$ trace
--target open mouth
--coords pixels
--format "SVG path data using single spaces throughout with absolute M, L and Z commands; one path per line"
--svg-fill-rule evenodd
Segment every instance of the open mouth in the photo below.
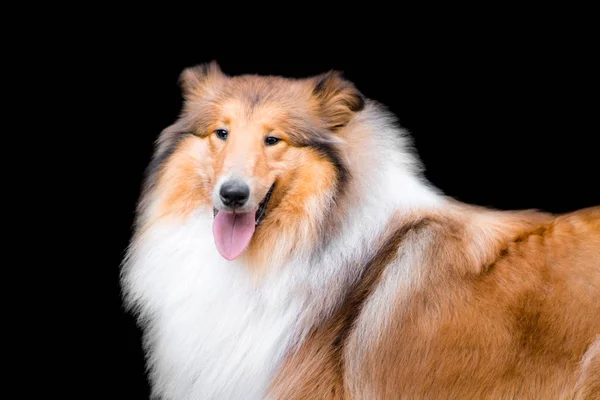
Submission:
M 275 184 L 273 184 L 259 205 L 255 212 L 238 212 L 220 211 L 213 209 L 214 222 L 213 223 L 213 235 L 217 249 L 222 256 L 228 260 L 233 260 L 243 253 L 249 244 L 254 234 L 256 228 L 265 217 L 267 207 L 275 186 Z
M 255 214 L 255 226 L 258 226 L 265 216 L 268 203 L 273 192 L 274 191 L 275 183 L 273 183 L 269 190 L 259 205 Z M 216 217 L 219 211 L 215 208 L 213 208 L 213 217 Z

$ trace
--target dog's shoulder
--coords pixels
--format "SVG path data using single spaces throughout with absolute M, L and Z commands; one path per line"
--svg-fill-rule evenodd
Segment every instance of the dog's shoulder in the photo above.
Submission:
M 385 398 L 399 392 L 416 397 L 432 397 L 451 394 L 458 398 L 504 397 L 509 393 L 529 397 L 551 397 L 571 391 L 579 373 L 577 364 L 572 362 L 581 358 L 600 330 L 600 322 L 588 316 L 600 314 L 600 235 L 598 231 L 599 209 L 593 208 L 559 216 L 536 211 L 497 211 L 468 206 L 454 205 L 447 209 L 421 215 L 406 229 L 397 230 L 405 238 L 399 242 L 395 258 L 390 259 L 370 295 L 365 301 L 348 337 L 345 357 L 351 391 L 359 397 Z

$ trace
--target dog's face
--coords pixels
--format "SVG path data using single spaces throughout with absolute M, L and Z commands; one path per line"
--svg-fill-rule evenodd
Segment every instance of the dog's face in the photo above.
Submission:
M 223 74 L 216 63 L 184 70 L 180 78 L 185 100 L 184 109 L 180 120 L 161 134 L 150 177 L 155 196 L 159 197 L 158 215 L 178 214 L 184 217 L 200 207 L 209 207 L 214 210 L 215 218 L 213 228 L 215 243 L 220 253 L 229 260 L 239 256 L 250 244 L 259 241 L 255 236 L 269 226 L 293 225 L 299 218 L 309 217 L 320 198 L 342 185 L 347 173 L 337 147 L 343 141 L 336 135 L 350 120 L 353 114 L 363 108 L 363 98 L 353 85 L 335 73 L 299 80 L 271 77 L 248 76 L 230 77 Z

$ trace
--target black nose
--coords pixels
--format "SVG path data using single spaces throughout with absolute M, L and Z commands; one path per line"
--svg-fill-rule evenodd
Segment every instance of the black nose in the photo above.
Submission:
M 249 197 L 250 191 L 249 187 L 244 183 L 236 180 L 223 183 L 220 190 L 220 197 L 224 205 L 231 207 L 240 207 L 245 204 Z

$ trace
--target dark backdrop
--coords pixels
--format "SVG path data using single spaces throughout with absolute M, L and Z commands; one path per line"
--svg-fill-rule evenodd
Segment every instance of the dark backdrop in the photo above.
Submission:
M 463 37 L 440 35 L 426 41 L 411 38 L 391 39 L 378 49 L 374 43 L 357 44 L 354 49 L 341 51 L 330 41 L 321 45 L 288 44 L 285 58 L 281 46 L 255 40 L 243 49 L 232 50 L 225 45 L 209 50 L 200 41 L 197 46 L 178 47 L 177 43 L 139 42 L 137 37 L 124 38 L 118 53 L 104 48 L 98 88 L 104 94 L 98 107 L 91 112 L 103 134 L 95 145 L 102 150 L 102 170 L 106 185 L 101 193 L 111 234 L 104 237 L 102 246 L 109 259 L 96 271 L 110 306 L 111 324 L 110 339 L 110 365 L 100 384 L 109 387 L 113 398 L 148 398 L 139 331 L 132 318 L 122 311 L 118 282 L 119 264 L 130 237 L 135 207 L 144 170 L 151 157 L 153 143 L 160 131 L 176 119 L 182 104 L 177 79 L 183 68 L 216 59 L 226 74 L 257 73 L 302 77 L 334 69 L 340 70 L 367 96 L 386 104 L 399 118 L 400 122 L 412 135 L 430 181 L 447 194 L 465 202 L 502 209 L 536 208 L 557 213 L 600 204 L 598 189 L 599 151 L 595 141 L 598 135 L 598 64 L 588 43 L 575 36 L 535 32 L 508 35 L 509 28 L 496 34 L 483 36 L 473 33 Z

